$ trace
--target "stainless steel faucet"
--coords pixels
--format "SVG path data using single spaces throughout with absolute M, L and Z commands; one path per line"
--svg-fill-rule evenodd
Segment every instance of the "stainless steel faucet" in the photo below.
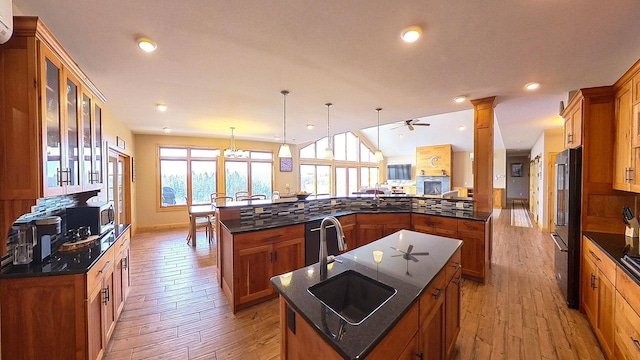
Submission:
M 326 279 L 328 270 L 327 269 L 327 260 L 328 252 L 326 238 L 326 234 L 327 228 L 330 224 L 334 225 L 337 233 L 338 250 L 342 251 L 347 250 L 347 247 L 342 227 L 338 219 L 332 216 L 328 216 L 323 219 L 321 223 L 320 230 L 320 248 L 319 255 L 320 271 L 320 275 L 321 279 Z

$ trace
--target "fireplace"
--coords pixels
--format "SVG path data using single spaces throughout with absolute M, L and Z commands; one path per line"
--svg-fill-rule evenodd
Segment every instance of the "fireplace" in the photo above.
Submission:
M 432 195 L 440 195 L 447 192 L 451 190 L 451 181 L 449 176 L 417 176 L 416 182 L 417 190 L 417 194 Z
M 425 195 L 439 195 L 444 192 L 442 192 L 442 182 L 440 181 L 426 180 L 423 185 Z

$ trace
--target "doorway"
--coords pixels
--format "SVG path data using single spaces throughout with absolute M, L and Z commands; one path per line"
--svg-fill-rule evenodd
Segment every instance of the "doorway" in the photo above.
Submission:
M 127 224 L 131 224 L 131 160 L 130 156 L 109 148 L 109 157 L 107 173 L 107 201 L 113 201 L 115 214 L 115 225 Z

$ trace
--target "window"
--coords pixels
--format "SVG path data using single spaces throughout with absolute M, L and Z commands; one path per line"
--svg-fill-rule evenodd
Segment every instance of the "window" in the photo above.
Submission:
M 325 150 L 328 145 L 328 138 L 325 137 L 300 149 L 300 176 L 301 190 L 318 194 L 332 194 L 331 188 L 335 189 L 335 195 L 344 196 L 356 192 L 362 187 L 373 187 L 378 181 L 378 168 L 373 151 L 353 133 L 349 132 L 334 135 L 333 139 L 334 161 L 324 159 Z
M 252 195 L 261 194 L 266 195 L 267 199 L 270 199 L 272 194 L 273 168 L 273 154 L 269 152 L 250 151 L 248 158 L 229 159 L 225 159 L 225 191 L 228 196 L 233 196 L 238 192 L 247 192 Z
M 161 207 L 181 206 L 193 204 L 202 204 L 210 202 L 210 194 L 217 192 L 217 159 L 221 153 L 216 149 L 161 147 L 159 149 L 160 189 Z
M 330 183 L 331 166 L 327 165 L 300 165 L 301 186 L 301 190 L 311 193 L 318 194 L 331 194 L 331 181 Z

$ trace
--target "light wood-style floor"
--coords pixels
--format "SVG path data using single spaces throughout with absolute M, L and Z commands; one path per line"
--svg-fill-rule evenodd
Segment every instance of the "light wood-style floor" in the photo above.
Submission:
M 278 303 L 275 299 L 233 314 L 216 280 L 215 245 L 209 245 L 202 231 L 198 232 L 196 250 L 185 244 L 186 230 L 139 233 L 131 241 L 133 288 L 106 352 L 106 359 L 279 359 Z M 494 252 L 492 269 L 486 286 L 464 280 L 462 287 L 462 328 L 457 341 L 454 359 L 605 359 L 583 314 L 567 308 L 553 277 L 553 244 L 548 235 L 534 228 L 514 227 L 510 225 L 510 211 L 504 210 L 498 214 L 494 212 Z

